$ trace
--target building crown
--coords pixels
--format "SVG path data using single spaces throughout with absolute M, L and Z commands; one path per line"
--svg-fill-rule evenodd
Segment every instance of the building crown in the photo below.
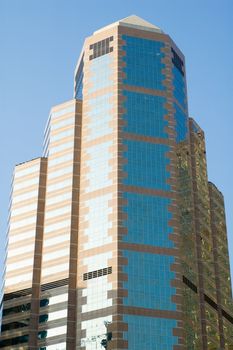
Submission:
M 134 28 L 139 29 L 141 29 L 154 32 L 160 32 L 161 34 L 162 30 L 160 28 L 141 18 L 135 15 L 132 15 L 117 21 L 94 32 L 94 34 L 96 34 L 101 32 L 104 30 L 111 28 L 115 26 L 125 26 Z

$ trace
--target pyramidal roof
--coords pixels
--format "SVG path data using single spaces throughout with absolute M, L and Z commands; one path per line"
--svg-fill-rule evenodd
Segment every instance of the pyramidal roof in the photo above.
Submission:
M 98 30 L 93 33 L 96 34 L 105 30 L 113 27 L 118 25 L 123 26 L 146 30 L 148 31 L 159 32 L 161 33 L 162 31 L 160 28 L 141 18 L 135 15 L 132 15 L 113 23 Z

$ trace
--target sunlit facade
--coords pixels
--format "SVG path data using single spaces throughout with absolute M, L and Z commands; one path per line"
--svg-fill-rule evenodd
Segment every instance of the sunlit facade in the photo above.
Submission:
M 159 28 L 136 16 L 131 16 L 99 30 L 86 39 L 75 72 L 74 99 L 52 108 L 45 130 L 43 156 L 16 166 L 12 186 L 7 263 L 0 348 L 6 349 L 73 350 L 127 349 L 132 350 L 206 350 L 233 349 L 233 308 L 223 195 L 214 184 L 208 182 L 206 163 L 204 132 L 188 114 L 185 63 L 185 58 L 170 37 Z

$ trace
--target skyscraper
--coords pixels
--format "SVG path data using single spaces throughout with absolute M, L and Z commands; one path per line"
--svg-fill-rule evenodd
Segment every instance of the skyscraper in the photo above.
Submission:
M 43 156 L 16 166 L 13 179 L 2 332 L 0 348 L 54 350 L 74 349 L 161 350 L 204 350 L 233 349 L 233 309 L 223 195 L 214 184 L 208 182 L 206 164 L 204 132 L 188 114 L 184 56 L 169 36 L 159 28 L 136 16 L 131 16 L 97 31 L 86 40 L 75 71 L 75 88 L 74 99 L 52 108 L 45 130 Z

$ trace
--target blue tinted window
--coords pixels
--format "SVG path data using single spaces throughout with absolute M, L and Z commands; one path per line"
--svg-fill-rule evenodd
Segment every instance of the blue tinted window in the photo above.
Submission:
M 123 168 L 126 173 L 127 171 L 127 177 L 123 179 L 123 184 L 155 189 L 166 190 L 170 190 L 170 186 L 167 182 L 167 180 L 170 176 L 170 173 L 166 170 L 166 166 L 169 164 L 169 160 L 166 156 L 166 152 L 170 151 L 170 147 L 166 145 L 156 144 L 149 143 L 129 140 L 124 140 L 123 143 L 127 146 L 128 150 L 124 152 L 124 156 L 127 160 L 127 162 Z
M 96 97 L 92 97 L 88 99 L 88 112 L 87 110 L 88 122 L 85 126 L 88 131 L 86 138 L 88 140 L 92 140 L 105 135 L 112 133 L 113 129 L 111 124 L 110 124 L 113 118 L 111 114 L 111 110 L 113 109 L 113 100 L 112 102 L 113 95 L 111 92 L 107 92 Z
M 169 234 L 173 233 L 173 228 L 168 225 L 169 221 L 173 215 L 169 212 L 168 208 L 171 203 L 171 199 L 167 198 L 151 196 L 134 193 L 124 193 L 123 197 L 127 199 L 127 205 L 123 206 L 123 211 L 127 213 L 127 219 L 124 221 L 124 225 L 127 229 L 127 234 L 123 236 L 123 241 L 133 243 L 144 244 L 163 247 L 173 247 L 174 243 L 169 238 Z
M 79 66 L 78 70 L 75 77 L 75 99 L 83 99 L 83 68 L 84 64 L 83 61 L 83 57 L 82 59 Z
M 174 92 L 174 96 L 176 99 L 185 110 L 186 108 L 186 97 L 185 86 L 185 82 L 184 77 L 176 67 L 174 65 L 173 70 L 173 78 Z
M 139 134 L 147 136 L 156 137 L 167 138 L 168 136 L 165 131 L 165 127 L 169 124 L 163 117 L 167 114 L 167 110 L 163 107 L 167 100 L 163 97 L 127 91 L 123 91 L 123 95 L 126 97 L 126 101 L 124 103 L 124 107 L 126 111 L 122 118 L 127 122 L 123 130 L 126 132 Z
M 178 337 L 173 335 L 173 329 L 177 327 L 177 321 L 172 319 L 156 318 L 143 316 L 129 315 L 124 315 L 122 320 L 128 324 L 128 332 L 124 332 L 124 339 L 128 341 L 128 349 L 133 350 L 174 350 L 174 345 L 178 345 Z
M 113 78 L 114 70 L 112 65 L 113 63 L 113 56 L 111 55 L 103 55 L 105 56 L 101 56 L 90 62 L 89 66 L 90 72 L 90 76 L 88 81 L 89 85 L 88 93 L 96 92 L 100 89 L 109 87 L 113 86 Z
M 176 128 L 176 141 L 178 142 L 183 141 L 186 139 L 187 135 L 187 117 L 186 115 L 176 103 L 174 103 L 175 112 Z
M 154 89 L 165 90 L 165 88 L 163 85 L 163 81 L 165 77 L 161 70 L 166 66 L 162 62 L 162 58 L 164 57 L 164 53 L 160 49 L 165 46 L 163 42 L 162 42 L 145 39 L 123 35 L 122 38 L 126 43 L 122 48 L 126 54 L 123 58 L 123 61 L 127 64 L 123 69 L 126 75 L 126 77 L 123 82 L 126 84 L 131 85 Z
M 124 250 L 122 255 L 128 259 L 128 264 L 123 266 L 123 272 L 127 273 L 128 276 L 128 280 L 123 282 L 123 286 L 128 292 L 128 296 L 123 298 L 124 305 L 155 309 L 160 310 L 169 310 L 176 311 L 176 305 L 172 300 L 172 296 L 176 294 L 176 288 L 171 287 L 171 282 L 175 277 L 175 273 L 170 269 L 175 260 L 174 256 L 154 254 L 135 251 Z

